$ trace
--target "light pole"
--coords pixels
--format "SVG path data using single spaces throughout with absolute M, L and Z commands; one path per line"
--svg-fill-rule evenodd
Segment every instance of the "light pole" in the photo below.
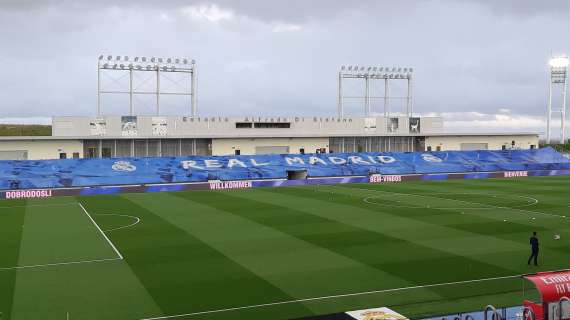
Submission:
M 555 113 L 560 113 L 561 121 L 560 132 L 560 143 L 565 143 L 565 118 L 566 96 L 566 88 L 567 70 L 569 63 L 569 57 L 564 55 L 552 57 L 549 61 L 550 71 L 549 86 L 549 90 L 547 112 L 547 122 L 546 143 L 551 143 L 551 127 L 552 115 Z M 553 93 L 555 90 L 558 86 L 561 90 L 560 94 L 562 99 L 558 107 L 553 107 L 552 103 L 553 97 Z

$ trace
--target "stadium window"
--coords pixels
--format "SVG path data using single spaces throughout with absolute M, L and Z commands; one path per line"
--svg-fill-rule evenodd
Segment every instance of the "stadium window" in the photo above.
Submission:
M 437 146 L 436 149 L 436 151 L 441 151 L 442 149 L 442 147 L 441 146 Z
M 236 122 L 235 124 L 236 128 L 240 129 L 243 128 L 252 128 L 252 123 L 248 122 Z
M 73 154 L 73 158 L 76 159 L 80 158 L 79 152 L 74 152 Z
M 241 154 L 241 150 L 240 149 L 236 149 L 234 152 L 235 155 L 240 155 Z
M 536 145 L 530 145 L 530 149 L 536 149 Z
M 102 150 L 102 158 L 111 158 L 112 154 L 111 152 L 111 148 L 107 147 L 103 147 Z
M 431 146 L 427 146 L 427 151 L 432 151 L 432 147 Z
M 258 123 L 254 123 L 254 128 L 290 128 L 290 123 L 278 123 L 264 122 L 260 122 Z
M 96 158 L 97 156 L 97 148 L 95 147 L 89 147 L 88 150 L 88 158 Z
M 63 152 L 64 153 L 59 153 L 59 159 L 65 159 L 67 158 L 67 154 Z
M 501 149 L 504 150 L 506 150 L 506 145 L 502 145 Z
M 299 151 L 299 153 L 304 155 L 305 153 L 305 149 L 304 148 L 300 148 Z

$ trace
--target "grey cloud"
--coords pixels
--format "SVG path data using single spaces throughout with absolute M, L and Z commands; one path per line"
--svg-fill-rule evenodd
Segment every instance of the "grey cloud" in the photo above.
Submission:
M 4 66 L 0 78 L 0 116 L 38 116 L 72 114 L 94 114 L 96 98 L 96 58 L 101 53 L 128 55 L 181 55 L 196 58 L 199 66 L 198 96 L 200 114 L 333 114 L 336 106 L 336 71 L 341 64 L 414 66 L 417 72 L 414 85 L 416 112 L 450 112 L 475 111 L 492 114 L 500 108 L 509 108 L 514 113 L 542 115 L 546 98 L 546 61 L 551 52 L 570 52 L 570 44 L 561 41 L 555 30 L 570 30 L 570 21 L 560 13 L 569 10 L 565 0 L 554 10 L 536 1 L 487 1 L 479 0 L 457 1 L 327 1 L 323 0 L 261 1 L 161 1 L 109 1 L 3 0 L 0 5 L 0 60 Z M 232 18 L 213 21 L 181 10 L 192 6 L 210 9 L 214 3 L 219 10 L 232 12 Z M 107 112 L 118 113 L 127 111 L 123 102 L 109 102 L 103 107 Z M 363 90 L 354 83 L 346 86 L 353 95 Z M 359 104 L 346 103 L 354 113 L 362 110 Z M 140 101 L 140 110 L 149 111 L 148 102 Z M 180 112 L 183 108 L 165 107 L 168 112 Z M 401 89 L 394 83 L 394 93 Z

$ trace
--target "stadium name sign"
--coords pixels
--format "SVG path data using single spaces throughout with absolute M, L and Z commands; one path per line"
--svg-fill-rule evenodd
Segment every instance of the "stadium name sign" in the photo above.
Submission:
M 371 183 L 375 183 L 394 182 L 402 182 L 402 176 L 400 175 L 387 175 L 375 174 L 371 174 L 369 178 L 369 182 Z
M 363 165 L 386 164 L 392 163 L 397 161 L 395 157 L 383 155 L 378 156 L 350 156 L 346 158 L 335 156 L 321 157 L 311 156 L 307 158 L 297 157 L 284 157 L 285 164 L 290 166 L 301 165 L 337 165 L 350 164 Z M 212 168 L 221 168 L 226 167 L 228 168 L 239 167 L 243 168 L 267 166 L 273 164 L 268 162 L 259 162 L 255 159 L 242 160 L 233 158 L 230 158 L 225 161 L 221 161 L 217 159 L 207 159 L 199 161 L 193 160 L 185 160 L 181 161 L 181 165 L 185 170 L 194 169 L 198 169 L 200 170 Z
M 5 198 L 8 199 L 16 199 L 37 198 L 43 198 L 52 197 L 52 190 L 48 189 L 42 189 L 40 190 L 27 190 L 13 191 L 9 191 L 5 192 Z

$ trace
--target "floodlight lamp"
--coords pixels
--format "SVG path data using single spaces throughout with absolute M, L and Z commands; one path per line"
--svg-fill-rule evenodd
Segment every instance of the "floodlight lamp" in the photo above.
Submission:
M 169 57 L 166 61 L 168 62 L 166 63 L 171 63 L 172 61 L 171 57 L 170 59 Z
M 384 68 L 383 67 L 379 67 L 379 71 L 382 72 Z
M 569 58 L 566 56 L 558 56 L 550 59 L 549 64 L 551 67 L 556 68 L 564 68 L 568 67 L 569 63 Z
M 112 56 L 110 54 L 107 58 L 107 60 L 110 60 L 108 61 L 112 60 Z
M 392 70 L 392 72 L 396 72 L 396 67 L 393 67 Z
M 142 59 L 142 62 L 146 62 L 147 60 L 147 58 L 146 57 L 142 57 L 141 61 Z
M 162 58 L 158 58 L 158 62 L 161 63 L 163 62 L 163 59 Z
M 180 64 L 180 59 L 178 58 L 176 58 L 175 61 L 176 64 Z
M 377 71 L 377 67 L 373 67 L 373 71 L 376 72 Z
M 149 60 L 153 63 L 156 61 L 156 58 L 153 57 Z
M 345 65 L 341 66 L 341 70 L 344 71 L 345 70 L 345 66 L 343 66 Z
M 108 63 L 105 63 L 103 66 L 103 68 L 107 68 L 108 67 Z
M 363 66 L 362 66 L 360 67 L 360 71 L 362 71 L 366 68 Z
M 138 62 L 139 58 L 140 57 L 135 57 L 134 60 L 134 62 Z
M 409 72 L 413 72 L 413 68 L 409 68 Z
M 191 64 L 196 64 L 196 60 L 194 59 L 192 59 L 191 62 Z
M 101 60 L 105 57 L 102 55 L 101 55 L 99 56 L 99 60 Z
M 129 61 L 129 57 L 128 56 L 124 56 L 124 61 Z
M 367 71 L 371 71 L 372 67 L 369 66 L 367 69 Z
M 403 72 L 406 73 L 407 73 L 408 69 L 409 68 L 403 68 Z
M 120 61 L 121 59 L 121 57 L 120 56 L 116 56 L 116 59 L 114 60 Z

